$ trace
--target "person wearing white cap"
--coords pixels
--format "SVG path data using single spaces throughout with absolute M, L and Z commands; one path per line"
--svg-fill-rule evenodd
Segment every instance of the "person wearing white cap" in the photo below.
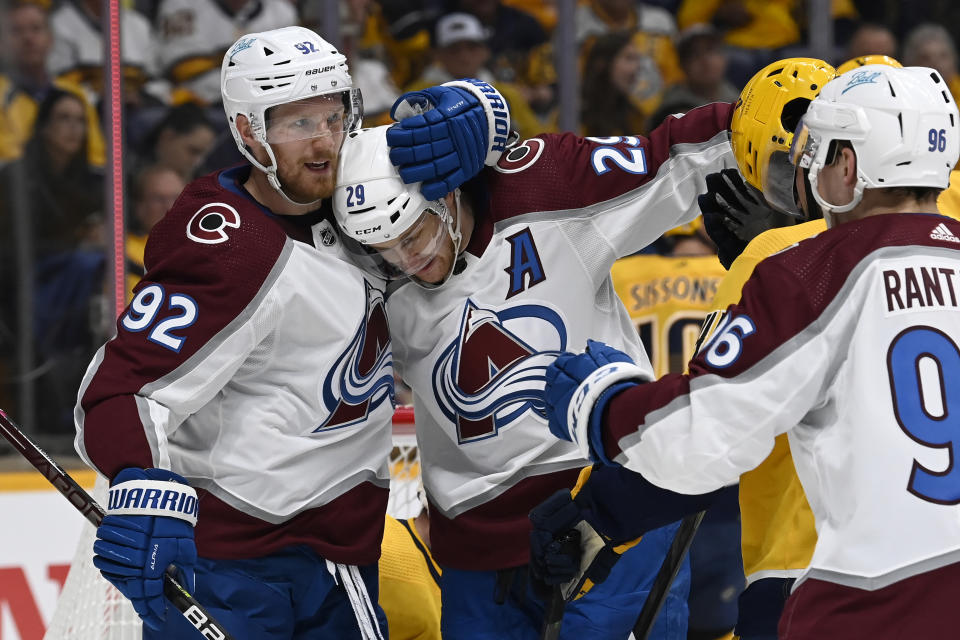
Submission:
M 429 86 L 446 83 L 459 78 L 473 78 L 494 84 L 494 73 L 487 67 L 492 55 L 489 43 L 493 34 L 491 29 L 483 25 L 477 17 L 470 13 L 456 12 L 444 15 L 437 22 L 434 32 L 434 62 L 423 71 L 422 75 L 405 87 L 405 91 L 415 91 Z M 532 135 L 546 129 L 534 113 L 519 86 L 505 82 L 497 82 L 496 87 L 509 103 L 513 128 L 524 136 Z

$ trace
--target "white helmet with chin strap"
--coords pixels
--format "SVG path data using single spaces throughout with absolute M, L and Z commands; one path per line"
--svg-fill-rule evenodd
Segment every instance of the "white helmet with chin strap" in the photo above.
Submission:
M 819 96 L 811 102 L 794 135 L 791 158 L 796 166 L 808 168 L 813 197 L 826 214 L 849 212 L 860 203 L 865 188 L 917 187 L 947 188 L 950 173 L 960 155 L 960 115 L 947 85 L 937 71 L 924 67 L 897 68 L 885 65 L 867 65 L 843 74 L 826 84 Z M 857 180 L 850 203 L 829 203 L 821 196 L 817 187 L 819 172 L 833 160 L 838 146 L 833 141 L 848 141 L 856 154 Z
M 230 47 L 224 57 L 221 70 L 221 90 L 224 107 L 231 131 L 241 153 L 256 167 L 265 173 L 271 186 L 290 202 L 301 205 L 285 194 L 277 174 L 277 161 L 268 137 L 268 111 L 271 107 L 319 96 L 341 96 L 345 108 L 344 132 L 360 127 L 362 116 L 362 100 L 359 89 L 353 87 L 344 56 L 313 31 L 299 26 L 293 26 L 242 36 Z M 256 159 L 239 134 L 236 118 L 239 114 L 248 118 L 253 136 L 265 148 L 271 164 L 267 167 Z M 306 132 L 302 137 L 313 137 Z
M 339 171 L 333 199 L 333 210 L 344 240 L 344 245 L 360 266 L 373 275 L 390 280 L 408 277 L 427 289 L 442 285 L 452 273 L 461 245 L 460 216 L 454 216 L 443 200 L 426 200 L 420 190 L 420 183 L 404 184 L 390 159 L 386 136 L 389 125 L 354 131 L 348 134 L 341 149 Z M 453 248 L 450 270 L 439 282 L 425 282 L 414 275 L 428 264 L 446 242 L 452 242 Z M 459 210 L 459 190 L 455 190 L 455 203 Z

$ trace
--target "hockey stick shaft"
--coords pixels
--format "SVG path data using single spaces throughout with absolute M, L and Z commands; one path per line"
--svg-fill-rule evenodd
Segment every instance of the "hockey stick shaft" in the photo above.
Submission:
M 672 584 L 678 573 L 706 511 L 701 511 L 684 518 L 675 534 L 667 553 L 655 577 L 647 598 L 633 628 L 633 633 L 635 640 L 648 640 L 650 634 L 657 617 L 666 599 Z
M 541 640 L 557 640 L 559 636 L 565 602 L 560 585 L 553 588 L 549 602 L 545 612 L 544 621 L 544 626 L 541 635 Z
M 0 409 L 0 434 L 29 462 L 79 511 L 95 526 L 99 526 L 105 514 L 101 506 L 56 462 L 24 433 L 2 409 Z M 169 572 L 164 575 L 164 594 L 173 605 L 202 636 L 211 640 L 234 640 L 232 636 L 214 619 Z

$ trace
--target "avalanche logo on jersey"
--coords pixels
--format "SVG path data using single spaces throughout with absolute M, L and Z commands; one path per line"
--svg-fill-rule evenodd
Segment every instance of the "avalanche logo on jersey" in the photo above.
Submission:
M 459 443 L 463 444 L 491 437 L 530 410 L 546 420 L 546 413 L 543 393 L 546 368 L 566 347 L 566 328 L 558 312 L 541 305 L 523 304 L 499 310 L 483 309 L 468 299 L 464 307 L 459 334 L 442 353 L 433 371 L 433 386 L 440 408 L 450 421 L 456 424 Z M 538 344 L 533 345 L 523 340 L 520 335 L 538 336 Z
M 240 216 L 235 208 L 225 203 L 217 202 L 205 205 L 194 214 L 188 223 L 187 235 L 191 240 L 203 244 L 217 244 L 227 241 L 229 237 L 226 228 L 240 228 Z
M 365 420 L 370 412 L 386 400 L 392 401 L 394 389 L 391 345 L 383 294 L 365 281 L 367 300 L 365 317 L 348 347 L 335 361 L 323 383 L 322 398 L 325 408 L 331 413 L 314 432 L 327 431 L 353 425 Z

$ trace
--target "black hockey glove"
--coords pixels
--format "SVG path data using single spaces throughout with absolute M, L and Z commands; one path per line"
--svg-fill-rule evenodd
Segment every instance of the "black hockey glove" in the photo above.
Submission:
M 736 169 L 725 169 L 718 173 L 709 174 L 706 178 L 707 192 L 697 197 L 703 217 L 705 231 L 718 247 L 718 258 L 726 270 L 755 236 L 769 229 L 796 224 L 799 219 L 776 210 L 768 205 L 759 191 L 745 183 Z
M 568 490 L 560 490 L 531 511 L 530 516 L 533 527 L 530 538 L 531 546 L 530 568 L 533 579 L 549 586 L 559 586 L 564 602 L 583 597 L 594 585 L 604 581 L 622 553 L 639 542 L 639 538 L 622 545 L 615 545 L 605 536 L 597 532 L 585 518 L 582 508 Z M 535 584 L 535 591 L 543 591 Z

